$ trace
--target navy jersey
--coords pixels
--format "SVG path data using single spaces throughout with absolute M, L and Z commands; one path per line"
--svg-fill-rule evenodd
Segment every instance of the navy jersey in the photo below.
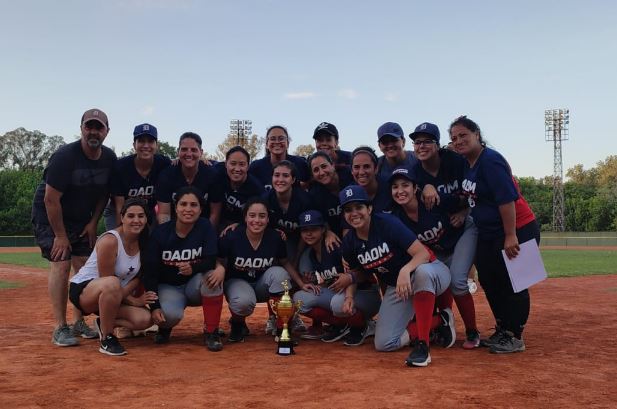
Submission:
M 112 196 L 120 196 L 126 199 L 133 198 L 140 198 L 147 201 L 150 211 L 153 212 L 156 204 L 155 189 L 161 171 L 171 165 L 171 160 L 166 156 L 158 154 L 154 154 L 154 160 L 149 174 L 143 177 L 139 174 L 135 166 L 135 154 L 120 159 L 115 163 L 112 175 L 111 192 Z
M 200 162 L 197 174 L 191 184 L 187 182 L 180 165 L 174 166 L 170 166 L 162 171 L 158 179 L 155 192 L 156 200 L 165 203 L 169 203 L 173 205 L 173 201 L 175 198 L 175 193 L 179 188 L 190 185 L 203 193 L 203 197 L 207 204 L 204 210 L 202 208 L 202 217 L 209 217 L 209 203 L 218 203 L 222 201 L 222 195 L 221 191 L 216 184 L 216 175 L 215 170 Z M 171 216 L 175 219 L 175 212 L 171 211 Z
M 166 284 L 177 286 L 186 284 L 195 274 L 206 272 L 214 268 L 217 252 L 217 234 L 208 219 L 199 218 L 187 236 L 183 238 L 176 235 L 176 221 L 169 221 L 155 227 L 150 237 L 146 251 L 145 262 L 144 286 L 146 290 L 158 292 L 158 284 Z M 179 274 L 178 263 L 187 262 L 192 265 L 193 273 L 190 277 Z M 160 307 L 158 301 L 150 308 L 155 309 Z
M 309 258 L 312 270 L 310 272 L 313 279 L 313 283 L 322 286 L 326 287 L 332 284 L 337 279 L 339 274 L 343 272 L 341 248 L 337 247 L 331 252 L 326 249 L 325 241 L 322 240 L 321 249 L 321 260 L 317 259 L 314 249 L 310 248 L 309 251 Z
M 421 189 L 428 184 L 434 186 L 438 193 L 448 193 L 446 194 L 460 193 L 462 189 L 462 182 L 464 178 L 465 162 L 465 158 L 455 152 L 445 149 L 440 149 L 439 154 L 441 162 L 437 175 L 433 176 L 424 169 L 419 161 L 414 168 L 414 172 L 416 176 L 417 183 Z
M 342 212 L 338 195 L 338 192 L 334 193 L 330 192 L 328 188 L 318 182 L 313 181 L 308 192 L 315 207 L 315 209 L 320 211 L 326 220 L 331 230 L 340 237 L 341 236 L 344 223 L 343 222 Z M 354 183 L 350 171 L 348 169 L 341 171 L 337 171 L 339 178 L 339 184 L 340 190 L 349 185 Z
M 292 196 L 287 210 L 285 212 L 280 206 L 274 190 L 270 190 L 264 193 L 262 197 L 267 201 L 269 210 L 269 223 L 270 227 L 283 230 L 288 237 L 295 240 L 299 237 L 298 220 L 300 214 L 308 210 L 316 209 L 308 193 L 298 187 L 292 187 Z
M 387 180 L 395 169 L 400 166 L 404 166 L 406 168 L 411 172 L 412 170 L 418 162 L 413 151 L 405 151 L 406 157 L 403 161 L 392 166 L 388 162 L 385 157 L 386 156 L 381 156 L 378 160 L 378 176 L 382 178 Z
M 252 161 L 249 167 L 249 173 L 258 179 L 266 189 L 272 189 L 272 178 L 273 168 L 270 155 L 267 155 L 263 158 Z M 293 163 L 297 170 L 297 183 L 301 182 L 307 182 L 310 178 L 310 174 L 307 163 L 305 158 L 298 156 L 287 154 L 285 159 Z
M 237 189 L 232 188 L 229 178 L 224 167 L 221 173 L 220 169 L 217 178 L 217 186 L 222 191 L 223 201 L 223 205 L 221 217 L 227 223 L 242 223 L 242 209 L 249 198 L 256 196 L 261 196 L 265 190 L 262 184 L 256 178 L 251 175 L 247 175 L 245 182 Z
M 350 168 L 351 166 L 352 160 L 352 156 L 351 152 L 347 151 L 340 150 L 336 150 L 337 159 L 334 165 L 337 170 L 341 168 Z
M 449 213 L 457 209 L 459 201 L 457 197 L 450 195 L 444 195 L 440 194 L 440 205 L 434 206 L 431 210 L 427 210 L 423 203 L 418 199 L 419 204 L 418 213 L 418 222 L 411 220 L 403 209 L 398 205 L 393 205 L 392 214 L 397 217 L 409 228 L 416 234 L 418 239 L 424 244 L 433 250 L 449 252 L 453 251 L 456 244 L 464 231 L 464 225 L 458 228 L 451 225 Z
M 369 232 L 369 237 L 366 241 L 358 238 L 356 231 L 352 229 L 343 239 L 343 257 L 348 263 L 351 269 L 362 269 L 370 274 L 375 273 L 386 285 L 395 286 L 400 269 L 412 259 L 407 251 L 417 238 L 415 234 L 393 215 L 383 214 L 372 214 Z
M 115 154 L 110 148 L 103 146 L 101 156 L 96 160 L 89 159 L 83 152 L 80 140 L 64 145 L 52 154 L 44 171 L 42 181 L 37 188 L 33 201 L 32 218 L 35 223 L 49 224 L 44 201 L 46 184 L 62 193 L 61 200 L 63 222 L 77 229 L 82 228 L 91 220 L 97 204 L 102 198 L 106 198 L 109 193 L 111 173 L 117 159 Z
M 519 196 L 513 181 L 509 165 L 500 153 L 490 148 L 484 148 L 473 167 L 469 166 L 468 162 L 465 162 L 465 176 L 462 185 L 464 195 L 468 198 L 468 202 L 472 212 L 471 214 L 478 229 L 480 239 L 487 240 L 498 238 L 505 235 L 499 209 L 500 205 L 516 201 Z
M 225 279 L 238 278 L 251 282 L 255 282 L 269 268 L 276 265 L 280 265 L 280 261 L 287 258 L 286 246 L 278 232 L 270 228 L 266 228 L 262 239 L 257 249 L 253 248 L 247 236 L 245 225 L 239 225 L 236 229 L 228 233 L 219 240 L 219 258 L 226 259 L 226 270 Z

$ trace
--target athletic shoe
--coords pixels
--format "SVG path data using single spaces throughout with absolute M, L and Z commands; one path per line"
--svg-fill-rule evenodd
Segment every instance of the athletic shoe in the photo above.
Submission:
M 476 330 L 469 330 L 467 331 L 466 332 L 466 339 L 463 344 L 462 347 L 465 349 L 472 349 L 476 348 L 480 346 L 480 333 Z
M 53 331 L 52 338 L 52 343 L 58 346 L 64 347 L 69 346 L 74 346 L 79 344 L 79 341 L 75 338 L 71 329 L 68 325 L 65 324 L 57 328 Z
M 244 334 L 245 337 L 250 335 L 250 331 L 245 321 L 242 322 L 243 326 L 243 330 Z M 227 336 L 225 332 L 222 329 L 218 328 L 217 330 L 219 334 L 220 337 L 223 338 Z M 230 317 L 228 321 L 231 326 L 232 323 L 232 318 Z
M 95 330 L 98 334 L 99 336 L 99 341 L 102 337 L 102 333 L 100 323 L 100 317 L 98 317 L 94 320 L 94 324 Z
M 456 333 L 454 320 L 454 316 L 450 308 L 445 308 L 439 312 L 442 323 L 437 329 L 438 337 L 437 344 L 445 348 L 449 348 L 455 343 L 456 339 Z
M 372 319 L 371 319 L 367 321 L 368 323 L 367 330 L 366 328 L 366 333 L 365 337 L 370 337 L 375 335 L 376 321 Z
M 369 330 L 369 321 L 366 321 L 364 327 L 351 327 L 348 334 L 345 336 L 344 345 L 349 346 L 359 346 L 363 344 Z
M 350 329 L 349 325 L 345 324 L 344 326 L 330 325 L 324 334 L 321 339 L 324 342 L 330 343 L 335 342 L 346 336 L 349 333 Z
M 83 318 L 76 321 L 72 327 L 72 331 L 74 336 L 80 336 L 85 339 L 91 339 L 99 337 L 98 332 L 89 327 Z
M 158 330 L 158 325 L 155 324 L 143 330 L 136 330 L 132 331 L 134 337 L 139 337 L 146 336 L 151 333 L 156 333 Z
M 525 351 L 525 346 L 524 341 L 513 336 L 513 334 L 509 332 L 504 332 L 501 339 L 498 343 L 491 346 L 489 351 L 490 353 L 501 354 L 521 352 Z
M 100 345 L 99 352 L 109 355 L 113 356 L 117 356 L 126 355 L 127 353 L 118 340 L 114 335 L 110 334 L 100 341 Z
M 228 343 L 235 343 L 244 342 L 245 332 L 244 328 L 246 325 L 244 321 L 243 322 L 231 321 L 231 329 L 230 333 L 228 337 Z
M 306 332 L 307 328 L 305 324 L 300 316 L 296 314 L 292 320 L 290 325 L 293 332 Z
M 406 365 L 410 367 L 416 366 L 417 367 L 426 367 L 431 362 L 431 358 L 429 348 L 425 341 L 416 341 L 411 352 L 405 361 Z
M 300 335 L 301 340 L 302 339 L 311 340 L 317 340 L 321 339 L 324 334 L 324 331 L 323 326 L 319 325 L 320 326 L 311 325 L 307 330 L 306 332 Z
M 265 334 L 267 335 L 271 335 L 275 336 L 276 335 L 277 325 L 277 319 L 275 315 L 271 315 L 268 319 L 265 326 Z
M 209 351 L 216 352 L 220 351 L 223 349 L 223 345 L 221 341 L 221 339 L 217 330 L 213 331 L 215 332 L 210 333 L 204 332 L 204 343 Z
M 500 326 L 496 325 L 495 330 L 495 331 L 492 335 L 487 338 L 483 339 L 481 339 L 480 344 L 481 346 L 486 347 L 490 347 L 494 345 L 499 343 L 503 337 L 505 332 Z
M 156 334 L 155 333 L 154 342 L 156 344 L 165 344 L 169 342 L 172 329 L 170 328 L 163 328 L 159 327 L 159 328 Z

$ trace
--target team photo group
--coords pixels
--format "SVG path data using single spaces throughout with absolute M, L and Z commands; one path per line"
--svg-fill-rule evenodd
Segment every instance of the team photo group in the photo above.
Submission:
M 50 261 L 48 287 L 55 326 L 51 341 L 58 346 L 77 346 L 80 338 L 99 338 L 101 352 L 115 357 L 127 354 L 118 337 L 121 331 L 129 334 L 155 328 L 154 344 L 173 343 L 173 328 L 181 324 L 186 307 L 193 306 L 203 309 L 203 345 L 212 352 L 250 341 L 251 330 L 279 340 L 289 326 L 294 344 L 300 339 L 359 347 L 370 337 L 376 351 L 385 352 L 411 347 L 405 364 L 423 368 L 431 363 L 431 347 L 451 348 L 456 343 L 455 310 L 465 326 L 461 351 L 484 347 L 491 353 L 505 354 L 525 351 L 523 332 L 530 312 L 529 290 L 514 292 L 502 253 L 511 260 L 519 255 L 519 243 L 540 239 L 540 230 L 505 157 L 487 145 L 477 122 L 465 116 L 456 117 L 443 134 L 435 123 L 423 122 L 407 135 L 396 122 L 387 122 L 376 128 L 377 149 L 360 145 L 350 152 L 339 149 L 339 132 L 333 123 L 322 122 L 313 130 L 315 152 L 306 158 L 288 153 L 290 135 L 283 125 L 270 126 L 265 133 L 266 153 L 255 159 L 242 145 L 230 148 L 221 162 L 203 159 L 202 138 L 194 131 L 180 134 L 176 159 L 158 154 L 158 133 L 155 124 L 136 125 L 133 134 L 134 154 L 119 158 L 104 143 L 111 125 L 105 112 L 92 108 L 81 115 L 81 139 L 60 147 L 51 157 L 33 199 L 32 218 L 35 237 L 43 257 Z M 494 319 L 494 328 L 477 329 L 474 299 L 476 273 Z M 276 307 L 289 293 L 298 311 L 284 320 Z M 267 321 L 247 323 L 259 302 L 268 307 Z M 224 300 L 230 314 L 228 334 L 220 329 Z M 106 232 L 97 237 L 97 225 L 103 216 Z M 75 322 L 66 322 L 69 300 Z M 92 328 L 83 317 L 93 314 Z

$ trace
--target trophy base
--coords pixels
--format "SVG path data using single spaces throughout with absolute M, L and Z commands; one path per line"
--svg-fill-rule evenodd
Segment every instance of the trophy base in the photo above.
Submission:
M 277 347 L 277 354 L 283 356 L 287 356 L 295 354 L 294 347 L 294 342 L 291 340 L 284 341 L 279 339 Z

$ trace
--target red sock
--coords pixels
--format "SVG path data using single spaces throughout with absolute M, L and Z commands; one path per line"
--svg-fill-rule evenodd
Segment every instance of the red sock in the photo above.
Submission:
M 437 328 L 441 325 L 442 325 L 441 319 L 439 314 L 434 314 L 432 317 L 431 327 L 430 328 L 431 330 L 435 330 Z
M 463 320 L 467 331 L 472 330 L 477 330 L 476 318 L 475 309 L 475 305 L 473 300 L 473 296 L 469 293 L 454 297 L 457 307 L 461 316 Z
M 424 341 L 428 344 L 429 342 L 429 334 L 431 327 L 433 314 L 433 310 L 435 303 L 435 296 L 433 293 L 426 291 L 417 292 L 413 297 L 413 305 L 415 310 L 418 335 L 418 339 Z
M 417 326 L 415 320 L 412 319 L 408 324 L 407 326 L 407 330 L 409 334 L 410 338 L 410 340 L 417 339 L 418 337 L 418 331 Z M 433 314 L 430 329 L 432 331 L 439 327 L 441 324 L 441 319 L 439 315 L 437 314 Z
M 439 309 L 440 310 L 447 309 L 445 308 L 450 308 L 451 310 L 453 303 L 453 296 L 451 292 L 450 288 L 449 288 L 440 295 L 436 297 L 436 299 L 435 303 Z
M 331 312 L 325 309 L 318 307 L 313 307 L 306 315 L 311 318 L 313 319 L 313 324 L 317 321 L 321 323 L 322 322 L 327 322 L 331 321 L 332 316 Z
M 347 318 L 347 323 L 352 327 L 360 328 L 364 328 L 366 322 L 363 313 L 358 310 L 356 313 L 351 316 Z
M 211 333 L 220 326 L 219 325 L 222 310 L 223 300 L 223 294 L 216 296 L 209 296 L 211 297 L 202 296 L 202 306 L 204 318 L 204 331 Z

